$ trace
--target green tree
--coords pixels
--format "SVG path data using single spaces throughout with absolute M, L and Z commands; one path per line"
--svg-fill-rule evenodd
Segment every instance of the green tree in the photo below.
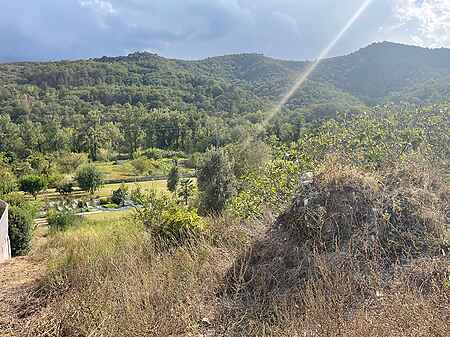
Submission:
M 144 118 L 146 111 L 144 107 L 140 105 L 136 107 L 127 104 L 122 112 L 122 126 L 124 141 L 125 146 L 128 150 L 130 157 L 133 157 L 134 153 L 138 150 L 145 135 L 143 128 L 143 124 Z
M 20 185 L 20 190 L 26 193 L 28 193 L 32 195 L 36 200 L 38 193 L 47 188 L 47 180 L 42 176 L 30 174 L 25 176 L 21 178 L 19 183 Z
M 94 164 L 90 163 L 82 166 L 78 169 L 75 178 L 79 186 L 82 190 L 87 191 L 92 195 L 102 186 L 103 182 L 103 174 L 97 168 Z
M 198 186 L 200 194 L 200 211 L 203 213 L 218 212 L 218 213 L 222 212 L 225 207 L 226 203 L 235 193 L 235 187 L 236 183 L 233 171 L 233 164 L 226 152 L 222 149 L 213 148 L 213 149 L 208 150 L 201 166 L 197 173 L 198 182 Z
M 17 185 L 17 180 L 15 176 L 12 172 L 8 165 L 7 166 L 6 160 L 2 154 L 0 154 L 0 196 L 3 195 L 13 192 L 16 189 Z
M 174 193 L 176 192 L 180 177 L 179 175 L 179 171 L 178 166 L 176 162 L 174 162 L 174 164 L 171 169 L 168 176 L 167 183 L 167 187 L 170 192 Z
M 180 186 L 178 196 L 184 201 L 185 205 L 188 205 L 189 199 L 193 194 L 194 188 L 193 183 L 191 179 L 183 179 L 182 181 L 181 179 Z

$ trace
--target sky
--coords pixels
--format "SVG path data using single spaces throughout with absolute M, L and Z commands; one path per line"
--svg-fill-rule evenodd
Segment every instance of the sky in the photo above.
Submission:
M 173 58 L 196 59 L 227 54 L 254 52 L 277 58 L 297 60 L 314 59 L 329 43 L 366 0 L 0 0 L 0 62 L 6 62 L 30 60 L 34 61 L 72 59 L 124 55 L 137 51 L 146 51 Z M 429 47 L 450 47 L 450 0 L 373 0 L 371 4 L 334 48 L 330 52 L 330 56 L 347 54 L 373 42 L 390 41 Z

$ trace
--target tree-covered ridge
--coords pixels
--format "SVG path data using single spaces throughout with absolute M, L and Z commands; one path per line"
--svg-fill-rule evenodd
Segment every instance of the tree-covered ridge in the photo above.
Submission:
M 214 99 L 228 93 L 232 88 L 240 90 L 239 94 L 245 93 L 257 101 L 266 98 L 270 100 L 277 99 L 292 83 L 309 63 L 278 60 L 258 54 L 245 54 L 214 57 L 198 61 L 191 61 L 168 59 L 149 53 L 136 53 L 122 57 L 106 57 L 84 61 L 68 61 L 44 63 L 25 63 L 4 65 L 0 65 L 0 75 L 3 83 L 15 86 L 27 85 L 31 84 L 43 88 L 111 86 L 111 89 L 145 87 L 150 87 L 144 91 L 136 90 L 142 95 L 152 93 L 157 96 L 164 93 L 164 89 L 177 96 L 181 96 L 181 100 L 189 104 L 191 99 L 201 107 L 195 96 L 200 96 Z M 450 74 L 450 51 L 446 49 L 428 49 L 389 43 L 380 43 L 369 46 L 349 55 L 324 60 L 312 76 L 315 81 L 324 82 L 368 102 L 378 101 L 393 91 L 399 91 L 412 87 L 425 80 L 438 79 Z
M 33 153 L 51 153 L 59 151 L 86 152 L 94 160 L 102 154 L 132 153 L 152 147 L 189 152 L 204 151 L 210 145 L 223 145 L 234 142 L 248 135 L 276 135 L 281 141 L 295 141 L 310 127 L 319 124 L 321 120 L 342 115 L 358 115 L 374 103 L 397 102 L 412 102 L 421 106 L 449 100 L 450 50 L 444 49 L 433 50 L 388 43 L 372 45 L 347 56 L 333 58 L 323 61 L 305 84 L 291 98 L 280 113 L 272 117 L 262 131 L 261 122 L 265 121 L 274 104 L 286 93 L 309 63 L 278 60 L 258 54 L 229 55 L 194 61 L 169 59 L 148 53 L 136 53 L 126 56 L 74 61 L 0 64 L 0 150 L 10 158 L 26 158 Z

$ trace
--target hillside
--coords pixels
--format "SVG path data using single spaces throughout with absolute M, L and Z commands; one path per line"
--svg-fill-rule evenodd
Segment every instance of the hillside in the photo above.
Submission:
M 138 148 L 159 147 L 188 152 L 203 151 L 211 144 L 225 144 L 236 141 L 243 135 L 255 132 L 271 107 L 284 95 L 309 63 L 274 59 L 258 54 L 231 55 L 192 61 L 169 59 L 145 52 L 118 57 L 104 57 L 97 59 L 40 63 L 0 64 L 0 130 L 3 138 L 14 141 L 0 144 L 0 150 L 11 158 L 26 157 L 33 151 L 50 152 L 62 149 L 76 152 L 103 149 L 116 152 L 135 152 Z M 304 128 L 325 118 L 334 117 L 340 112 L 353 114 L 367 110 L 367 106 L 388 102 L 410 102 L 421 105 L 445 102 L 449 97 L 450 49 L 428 49 L 385 42 L 371 45 L 347 56 L 331 58 L 323 61 L 305 84 L 286 104 L 284 112 L 271 120 L 269 131 L 284 141 L 294 141 L 299 135 L 299 125 Z M 44 133 L 45 140 L 36 136 Z
M 55 88 L 79 88 L 75 94 L 86 101 L 97 102 L 107 105 L 127 102 L 147 104 L 154 108 L 167 104 L 166 99 L 170 97 L 170 105 L 177 108 L 185 108 L 191 106 L 207 111 L 222 111 L 240 112 L 259 109 L 280 97 L 309 62 L 281 61 L 258 54 L 246 54 L 215 57 L 197 61 L 188 61 L 167 59 L 151 53 L 135 53 L 124 57 L 106 57 L 91 60 L 66 62 L 5 64 L 0 66 L 0 76 L 5 86 L 19 88 L 25 85 L 35 85 L 42 89 Z M 312 76 L 312 81 L 321 82 L 325 97 L 331 92 L 338 97 L 345 96 L 344 92 L 368 103 L 380 102 L 392 92 L 406 91 L 430 80 L 441 81 L 440 86 L 444 86 L 446 77 L 450 75 L 450 49 L 428 49 L 385 42 L 373 44 L 349 55 L 324 60 Z M 317 92 L 316 97 L 319 101 L 323 92 Z M 296 96 L 304 96 L 300 93 Z

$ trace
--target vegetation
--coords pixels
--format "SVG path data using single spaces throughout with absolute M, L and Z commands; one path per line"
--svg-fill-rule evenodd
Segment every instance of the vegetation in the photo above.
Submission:
M 167 187 L 170 192 L 175 193 L 177 189 L 180 177 L 179 178 L 179 173 L 177 163 L 175 162 L 172 167 L 169 173 L 167 181 Z
M 47 182 L 44 177 L 36 175 L 27 175 L 23 177 L 22 177 L 19 182 L 20 186 L 20 190 L 22 191 L 30 194 L 36 199 L 39 192 L 43 191 L 47 186 Z
M 11 205 L 18 254 L 27 251 L 32 215 L 14 202 L 15 182 L 31 175 L 45 178 L 64 193 L 64 175 L 73 176 L 80 188 L 93 194 L 97 191 L 105 208 L 119 208 L 129 197 L 135 206 L 132 211 L 91 215 L 76 227 L 73 213 L 52 210 L 49 215 L 50 234 L 47 248 L 51 251 L 48 272 L 38 293 L 44 298 L 33 310 L 22 335 L 41 336 L 357 336 L 450 336 L 448 311 L 450 278 L 448 267 L 450 248 L 449 208 L 450 109 L 444 83 L 450 76 L 449 51 L 424 49 L 384 43 L 376 44 L 348 56 L 325 60 L 277 116 L 269 116 L 267 112 L 309 63 L 274 60 L 260 55 L 235 55 L 198 61 L 169 60 L 145 52 L 122 57 L 70 62 L 0 65 L 0 77 L 6 83 L 0 91 L 0 176 L 7 176 L 1 192 Z M 109 179 L 134 177 L 156 173 L 169 177 L 168 181 L 138 183 L 129 193 L 123 184 L 102 186 L 103 171 Z M 197 179 L 179 179 L 189 170 L 196 169 Z
M 37 211 L 38 205 L 25 199 L 22 195 L 15 193 L 2 197 L 9 205 L 9 226 L 8 231 L 10 242 L 12 256 L 18 256 L 27 254 L 31 246 L 31 242 L 34 229 L 33 221 Z
M 200 210 L 204 213 L 219 213 L 223 211 L 228 200 L 235 192 L 235 177 L 233 171 L 233 164 L 227 153 L 222 149 L 211 148 L 206 154 L 203 162 L 197 173 L 198 185 L 200 196 Z
M 154 190 L 147 193 L 138 192 L 133 195 L 135 202 L 140 206 L 135 209 L 134 219 L 151 233 L 159 240 L 179 243 L 199 233 L 205 226 L 204 222 L 200 217 L 195 210 L 182 207 L 177 204 L 175 200 L 171 199 L 168 196 L 158 195 Z
M 61 181 L 60 181 L 56 188 L 55 188 L 58 193 L 63 196 L 67 196 L 71 194 L 74 190 L 74 184 L 72 180 L 73 179 L 65 179 Z
M 82 190 L 87 191 L 92 195 L 102 186 L 103 182 L 103 176 L 101 172 L 97 169 L 95 165 L 91 164 L 85 164 L 78 169 L 75 178 L 79 186 Z
M 181 179 L 178 195 L 183 201 L 186 207 L 189 203 L 189 199 L 193 196 L 194 192 L 194 187 L 192 179 L 183 179 L 182 181 Z
M 77 224 L 80 222 L 80 218 L 76 215 L 70 210 L 66 208 L 61 209 L 63 210 L 57 210 L 53 209 L 49 211 L 47 216 L 49 228 L 53 230 L 64 230 Z
M 113 193 L 111 199 L 112 202 L 122 207 L 125 205 L 125 201 L 126 202 L 129 195 L 126 185 L 122 184 L 117 190 L 113 191 Z

